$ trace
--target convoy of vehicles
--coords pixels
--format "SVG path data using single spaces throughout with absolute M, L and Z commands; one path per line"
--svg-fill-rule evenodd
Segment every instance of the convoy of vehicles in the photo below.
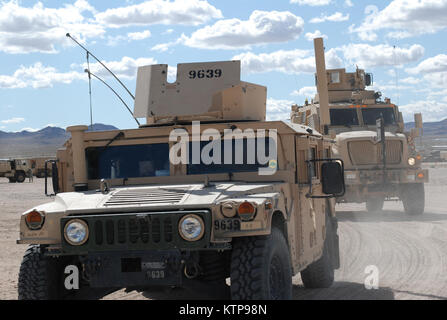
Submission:
M 265 121 L 266 107 L 266 87 L 240 81 L 240 61 L 178 64 L 176 83 L 167 83 L 167 64 L 139 67 L 134 112 L 135 117 L 146 118 L 147 124 L 135 129 L 87 132 L 87 126 L 70 126 L 71 137 L 57 153 L 57 158 L 53 163 L 54 201 L 30 209 L 21 215 L 19 244 L 29 244 L 20 268 L 18 291 L 20 299 L 59 299 L 98 289 L 108 292 L 122 288 L 142 290 L 155 286 L 187 286 L 197 283 L 226 287 L 229 278 L 231 299 L 290 299 L 292 292 L 292 276 L 300 272 L 306 288 L 330 287 L 334 279 L 334 269 L 339 268 L 339 249 L 334 199 L 344 195 L 343 160 L 331 157 L 334 141 L 308 126 L 280 121 Z M 67 267 L 79 270 L 79 290 L 67 287 Z
M 322 37 L 314 40 L 317 69 L 317 83 L 318 93 L 312 101 L 302 106 L 292 106 L 291 121 L 298 124 L 308 125 L 335 139 L 336 143 L 333 149 L 333 156 L 343 159 L 345 166 L 346 194 L 338 199 L 339 202 L 366 202 L 367 211 L 376 212 L 381 210 L 385 200 L 401 199 L 405 212 L 411 215 L 423 214 L 425 201 L 424 183 L 428 182 L 428 170 L 421 169 L 422 156 L 416 152 L 414 140 L 422 126 L 421 114 L 415 114 L 416 129 L 409 133 L 404 131 L 403 117 L 398 107 L 388 99 L 381 101 L 381 93 L 366 89 L 372 82 L 372 75 L 359 69 L 351 73 L 343 69 L 326 70 Z M 379 129 L 377 120 L 382 124 Z

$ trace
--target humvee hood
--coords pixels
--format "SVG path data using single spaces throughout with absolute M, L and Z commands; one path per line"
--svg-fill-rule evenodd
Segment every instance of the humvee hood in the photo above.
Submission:
M 112 212 L 125 212 L 149 210 L 174 210 L 182 208 L 205 208 L 227 199 L 251 199 L 256 202 L 267 198 L 274 197 L 278 190 L 277 186 L 282 183 L 246 183 L 212 182 L 206 187 L 202 184 L 172 185 L 113 187 L 109 193 L 105 194 L 95 191 L 62 193 L 57 195 L 53 204 L 43 205 L 41 209 L 47 211 L 64 211 L 68 214 L 82 214 Z
M 374 131 L 368 131 L 364 130 L 366 131 L 352 131 L 348 132 L 338 133 L 336 137 L 336 141 L 337 143 L 342 142 L 348 140 L 373 140 L 377 138 L 377 133 Z M 405 135 L 403 134 L 387 132 L 385 134 L 385 138 L 388 139 L 392 139 L 394 140 L 405 139 Z

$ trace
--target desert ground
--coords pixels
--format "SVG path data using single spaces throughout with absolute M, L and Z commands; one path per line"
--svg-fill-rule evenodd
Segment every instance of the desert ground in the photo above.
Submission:
M 337 205 L 341 258 L 341 268 L 336 271 L 334 284 L 330 289 L 304 289 L 299 274 L 293 278 L 293 298 L 298 299 L 421 299 L 447 299 L 447 208 L 446 204 L 447 184 L 447 166 L 432 164 L 425 164 L 430 171 L 430 181 L 426 186 L 426 212 L 421 216 L 414 217 L 405 215 L 401 202 L 386 202 L 382 213 L 374 215 L 366 213 L 364 204 L 349 204 Z M 37 205 L 52 200 L 45 196 L 43 179 L 34 179 L 34 183 L 10 184 L 6 178 L 0 178 L 0 256 L 0 299 L 17 299 L 17 281 L 20 264 L 26 245 L 17 245 L 19 216 L 22 212 Z M 210 299 L 227 298 L 221 295 L 202 291 L 190 292 L 181 288 L 167 291 L 126 292 L 122 290 L 108 295 L 104 299 Z M 369 278 L 371 270 L 377 271 L 378 288 L 366 289 L 365 284 Z

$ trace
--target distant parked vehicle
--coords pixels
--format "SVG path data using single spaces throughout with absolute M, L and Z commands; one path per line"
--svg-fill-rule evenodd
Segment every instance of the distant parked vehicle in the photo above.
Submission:
M 10 183 L 16 183 L 14 182 L 22 183 L 26 180 L 26 173 L 28 169 L 32 168 L 32 161 L 25 159 L 12 159 L 10 160 L 0 160 L 0 177 L 4 177 L 8 178 Z

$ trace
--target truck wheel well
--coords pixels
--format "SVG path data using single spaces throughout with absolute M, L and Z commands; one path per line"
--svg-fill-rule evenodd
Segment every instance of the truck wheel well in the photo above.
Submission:
M 282 212 L 280 211 L 275 211 L 272 216 L 272 220 L 271 225 L 272 228 L 275 227 L 279 229 L 283 234 L 286 239 L 288 238 L 287 230 L 286 225 L 286 221 Z

